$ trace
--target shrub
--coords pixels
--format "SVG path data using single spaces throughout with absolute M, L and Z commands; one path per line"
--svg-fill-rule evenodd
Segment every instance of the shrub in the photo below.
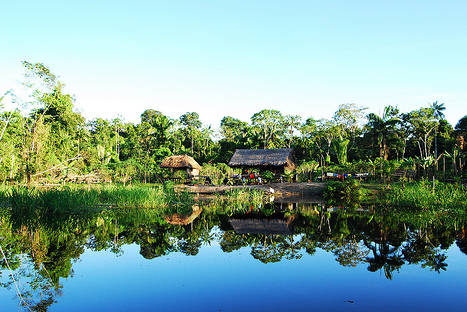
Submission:
M 355 204 L 359 203 L 361 198 L 361 194 L 360 185 L 358 181 L 353 179 L 350 179 L 343 182 L 335 181 L 330 181 L 326 183 L 327 187 L 324 193 L 324 198 L 332 203 L 336 203 Z

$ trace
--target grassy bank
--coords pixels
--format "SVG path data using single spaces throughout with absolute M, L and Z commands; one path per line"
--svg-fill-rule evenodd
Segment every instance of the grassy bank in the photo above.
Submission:
M 338 182 L 334 181 L 328 182 L 324 197 L 328 203 L 333 205 L 340 204 L 346 206 L 370 205 L 374 204 L 396 208 L 424 209 L 467 212 L 467 188 L 459 184 L 444 183 L 436 181 L 434 187 L 432 182 L 428 181 L 421 181 L 406 183 L 395 183 L 388 185 L 361 185 L 356 181 L 351 180 L 343 182 Z
M 192 196 L 185 192 L 176 193 L 170 183 L 165 185 L 142 185 L 132 186 L 110 185 L 97 185 L 90 187 L 79 185 L 71 185 L 51 189 L 37 188 L 13 187 L 4 187 L 0 188 L 0 201 L 3 206 L 10 207 L 14 209 L 21 208 L 38 208 L 47 209 L 51 211 L 72 210 L 101 207 L 122 208 L 164 208 L 176 206 L 191 206 L 194 202 Z
M 417 182 L 392 184 L 386 191 L 382 192 L 379 200 L 386 204 L 395 206 L 410 207 L 422 209 L 443 210 L 448 210 L 467 211 L 467 188 L 460 184 L 455 184 L 436 182 L 433 189 L 433 182 L 425 181 L 419 181 Z

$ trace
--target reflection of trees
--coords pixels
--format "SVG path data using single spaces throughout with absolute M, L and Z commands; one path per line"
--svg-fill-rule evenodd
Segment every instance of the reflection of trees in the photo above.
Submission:
M 398 246 L 392 246 L 387 242 L 370 243 L 365 241 L 365 245 L 371 252 L 372 256 L 367 258 L 367 261 L 369 264 L 368 270 L 371 272 L 376 272 L 382 268 L 387 279 L 392 279 L 392 272 L 399 269 L 403 264 L 402 257 L 398 254 L 399 248 Z
M 364 236 L 363 241 L 364 245 L 368 248 L 370 256 L 366 259 L 369 265 L 367 269 L 371 272 L 375 272 L 382 269 L 387 279 L 392 279 L 392 272 L 398 270 L 404 263 L 401 254 L 401 247 L 405 233 L 402 228 L 389 222 L 385 222 L 386 220 L 380 218 L 376 218 L 371 227 L 368 228 Z
M 237 234 L 232 231 L 226 231 L 222 234 L 220 243 L 221 249 L 225 252 L 231 252 L 239 249 L 243 247 L 251 246 L 251 255 L 256 259 L 264 263 L 277 262 L 285 258 L 289 260 L 296 259 L 300 259 L 303 255 L 303 249 L 311 251 L 315 249 L 314 248 L 307 239 L 302 237 L 297 241 L 293 235 L 261 234 Z
M 253 236 L 251 248 L 251 254 L 254 258 L 259 260 L 264 263 L 277 262 L 281 261 L 284 257 L 289 260 L 294 259 L 300 259 L 302 256 L 300 241 L 294 241 L 294 237 L 291 235 L 286 236 L 284 235 L 275 235 L 257 234 Z
M 334 254 L 339 265 L 351 267 L 366 263 L 370 272 L 382 270 L 389 280 L 403 264 L 416 264 L 439 273 L 447 269 L 447 257 L 443 251 L 455 242 L 464 253 L 467 249 L 464 231 L 460 233 L 459 219 L 442 219 L 428 214 L 421 217 L 413 213 L 368 213 L 339 210 L 332 212 L 320 207 L 311 213 L 301 214 L 294 211 L 294 235 L 264 234 L 237 234 L 226 224 L 228 217 L 221 212 L 210 213 L 205 211 L 188 225 L 171 225 L 164 221 L 164 217 L 156 211 L 146 210 L 118 210 L 94 211 L 72 215 L 61 215 L 54 219 L 36 212 L 27 214 L 0 212 L 0 233 L 2 248 L 15 277 L 27 281 L 21 290 L 31 309 L 37 311 L 46 311 L 55 301 L 61 290 L 60 279 L 73 276 L 73 262 L 79 258 L 86 248 L 96 251 L 109 250 L 117 254 L 121 253 L 121 245 L 138 243 L 142 257 L 151 259 L 177 252 L 195 256 L 203 245 L 218 241 L 223 252 L 231 252 L 244 247 L 249 248 L 253 258 L 265 263 L 300 259 L 306 254 L 313 255 L 318 248 Z M 7 279 L 1 286 L 12 288 L 12 280 Z M 0 260 L 0 269 L 5 270 L 5 263 Z M 270 213 L 260 218 L 273 217 Z

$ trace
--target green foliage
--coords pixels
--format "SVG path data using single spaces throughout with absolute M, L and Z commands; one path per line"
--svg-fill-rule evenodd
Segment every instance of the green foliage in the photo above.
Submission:
M 215 206 L 215 210 L 221 209 L 222 211 L 231 213 L 248 211 L 252 209 L 252 207 L 262 207 L 265 202 L 266 198 L 265 193 L 259 190 L 245 189 L 234 189 L 228 191 L 221 195 L 220 194 L 216 195 L 216 198 L 209 203 L 210 209 Z
M 269 183 L 273 181 L 275 177 L 275 174 L 272 172 L 268 170 L 266 170 L 261 173 L 261 176 L 265 182 Z
M 301 164 L 296 168 L 296 172 L 298 176 L 298 181 L 301 182 L 310 182 L 313 180 L 314 176 L 317 171 L 319 167 L 319 163 L 315 161 L 308 161 L 310 162 L 305 162 Z
M 394 206 L 407 207 L 414 209 L 427 209 L 435 211 L 455 211 L 457 210 L 464 213 L 467 212 L 467 188 L 461 184 L 452 184 L 435 181 L 435 185 L 434 189 L 431 181 L 424 180 L 420 181 L 408 183 L 403 183 L 392 185 L 388 191 L 383 193 L 381 201 Z
M 4 187 L 0 188 L 0 202 L 5 206 L 20 210 L 45 209 L 52 213 L 65 211 L 77 211 L 100 207 L 123 208 L 156 208 L 165 209 L 171 206 L 191 206 L 194 202 L 191 196 L 185 192 L 175 192 L 173 184 L 167 183 L 163 185 L 138 185 L 130 186 L 108 185 L 101 185 L 90 187 L 76 185 L 72 185 L 49 189 L 39 188 L 11 187 Z
M 234 169 L 225 164 L 221 163 L 217 163 L 219 164 L 203 164 L 200 174 L 203 176 L 208 176 L 211 180 L 213 184 L 218 185 L 224 184 L 223 183 L 224 178 L 228 178 L 230 180 L 232 175 L 235 173 L 237 174 L 241 173 L 241 169 Z
M 360 203 L 362 193 L 360 189 L 360 185 L 358 181 L 354 179 L 350 179 L 343 182 L 335 181 L 328 181 L 326 184 L 326 189 L 324 193 L 324 197 L 328 202 L 335 203 L 340 203 L 354 206 L 355 205 Z
M 334 143 L 333 147 L 336 153 L 337 159 L 339 164 L 343 165 L 343 164 L 347 163 L 347 149 L 348 145 L 350 142 L 350 140 L 346 139 L 339 138 L 334 141 Z
M 121 117 L 110 120 L 99 118 L 87 121 L 75 110 L 73 96 L 65 93 L 63 85 L 47 66 L 41 63 L 23 62 L 28 90 L 24 100 L 15 96 L 12 89 L 0 97 L 0 182 L 15 184 L 59 184 L 69 181 L 84 181 L 86 176 L 97 176 L 97 182 L 110 181 L 126 184 L 143 182 L 148 183 L 160 182 L 165 178 L 171 177 L 171 171 L 160 167 L 161 161 L 168 155 L 190 154 L 200 163 L 208 164 L 203 172 L 217 184 L 232 173 L 231 169 L 218 163 L 226 164 L 237 148 L 294 148 L 297 164 L 316 162 L 326 171 L 350 173 L 355 172 L 369 172 L 377 179 L 388 181 L 397 168 L 415 170 L 419 176 L 439 176 L 441 156 L 449 161 L 443 168 L 443 177 L 465 180 L 463 167 L 467 156 L 464 145 L 467 134 L 466 117 L 461 118 L 454 129 L 444 118 L 445 104 L 434 101 L 431 105 L 408 112 L 400 112 L 396 106 L 386 106 L 382 115 L 368 113 L 366 125 L 361 124 L 365 109 L 352 103 L 340 105 L 331 119 L 317 120 L 309 116 L 287 115 L 272 109 L 264 109 L 252 115 L 249 123 L 227 115 L 222 119 L 219 132 L 213 127 L 203 124 L 198 113 L 189 111 L 178 118 L 172 118 L 152 109 L 144 110 L 139 123 L 125 123 Z M 302 167 L 298 172 L 300 181 L 309 181 L 313 175 L 314 169 Z M 273 176 L 266 172 L 261 175 L 265 181 L 272 180 Z M 9 104 L 18 106 L 8 111 L 4 110 Z

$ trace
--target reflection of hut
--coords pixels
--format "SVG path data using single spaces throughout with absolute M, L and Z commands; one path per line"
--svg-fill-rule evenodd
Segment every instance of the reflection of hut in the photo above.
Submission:
M 249 167 L 247 168 L 257 167 L 276 172 L 279 171 L 292 171 L 295 167 L 293 153 L 293 149 L 236 149 L 234 154 L 229 162 L 229 166 L 234 167 Z
M 264 219 L 254 219 L 252 218 L 248 219 L 230 218 L 229 222 L 237 234 L 270 234 L 291 235 L 293 231 L 292 232 L 291 224 L 295 218 L 293 216 L 286 219 L 282 219 L 278 218 L 270 219 L 262 218 Z
M 194 205 L 192 208 L 192 212 L 190 215 L 186 216 L 181 215 L 177 213 L 174 214 L 170 216 L 165 217 L 166 222 L 173 225 L 186 225 L 190 224 L 201 214 L 202 210 L 198 205 Z
M 169 156 L 165 158 L 162 162 L 160 166 L 164 168 L 181 169 L 186 169 L 187 172 L 190 177 L 198 176 L 199 175 L 199 171 L 201 167 L 193 158 L 187 155 L 176 155 L 172 156 Z

